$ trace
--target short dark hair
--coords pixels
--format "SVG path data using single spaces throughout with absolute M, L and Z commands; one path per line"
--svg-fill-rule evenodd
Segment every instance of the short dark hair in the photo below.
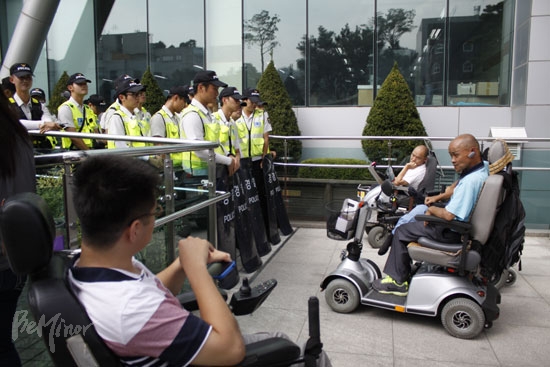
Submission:
M 157 188 L 160 182 L 160 178 L 155 168 L 148 163 L 140 159 L 118 156 L 110 154 L 87 158 L 76 170 L 73 183 L 73 201 L 81 226 L 83 240 L 93 246 L 107 248 L 113 245 L 120 237 L 131 220 L 150 211 L 156 200 L 157 194 Z

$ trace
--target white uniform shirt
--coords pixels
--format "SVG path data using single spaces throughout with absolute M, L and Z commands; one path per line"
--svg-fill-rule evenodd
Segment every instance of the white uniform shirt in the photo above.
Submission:
M 31 104 L 32 97 L 26 105 L 21 98 L 15 93 L 13 97 L 16 103 L 21 109 L 27 118 L 28 119 L 20 119 L 21 124 L 23 124 L 27 130 L 39 130 L 40 126 L 43 122 L 54 122 L 57 120 L 51 114 L 45 105 L 41 103 L 42 110 L 43 114 L 40 120 L 32 120 L 31 112 L 32 102 Z
M 205 141 L 203 123 L 199 114 L 191 112 L 185 115 L 182 120 L 180 130 L 185 132 L 186 139 L 191 140 L 196 140 Z M 191 104 L 196 107 L 204 113 L 209 122 L 213 122 L 212 117 L 208 109 L 195 99 L 192 99 Z M 217 164 L 221 164 L 229 166 L 232 162 L 232 158 L 216 153 L 215 154 L 215 161 Z M 198 150 L 194 152 L 201 160 L 208 161 L 208 150 Z

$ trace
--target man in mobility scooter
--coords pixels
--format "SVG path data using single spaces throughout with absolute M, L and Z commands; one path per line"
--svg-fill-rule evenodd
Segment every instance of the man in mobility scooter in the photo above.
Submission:
M 456 138 L 450 144 L 449 149 L 455 169 L 463 174 L 455 190 L 455 198 L 462 197 L 461 201 L 450 206 L 448 215 L 440 208 L 430 207 L 431 215 L 418 215 L 415 223 L 405 224 L 397 229 L 393 245 L 402 246 L 389 255 L 397 257 L 388 261 L 397 271 L 386 266 L 389 276 L 382 280 L 380 270 L 374 262 L 361 256 L 363 231 L 372 208 L 368 206 L 360 206 L 354 239 L 341 254 L 342 263 L 321 282 L 321 289 L 325 291 L 325 300 L 334 311 L 344 313 L 352 312 L 360 304 L 401 312 L 429 316 L 440 316 L 442 324 L 451 335 L 461 338 L 475 338 L 484 328 L 489 328 L 499 315 L 500 293 L 481 273 L 481 247 L 488 241 L 502 197 L 503 178 L 495 175 L 487 178 L 487 166 L 481 159 L 477 140 L 467 133 Z M 401 228 L 419 226 L 417 235 L 399 242 Z M 429 237 L 430 233 L 440 234 L 440 237 Z M 416 261 L 414 268 L 410 267 L 412 258 Z M 461 207 L 467 202 L 471 202 L 465 209 Z M 480 182 L 467 183 L 473 179 Z M 441 229 L 431 228 L 440 225 Z
M 156 276 L 132 256 L 150 241 L 154 225 L 154 218 L 158 213 L 156 203 L 156 189 L 159 179 L 154 168 L 144 161 L 118 156 L 104 155 L 87 159 L 78 167 L 74 177 L 75 194 L 74 200 L 81 224 L 83 241 L 81 254 L 72 265 L 68 275 L 70 286 L 86 312 L 79 305 L 74 296 L 66 297 L 68 288 L 63 274 L 52 274 L 51 254 L 53 227 L 45 222 L 53 222 L 43 200 L 37 203 L 38 196 L 14 198 L 0 212 L 1 227 L 11 265 L 16 272 L 31 273 L 31 287 L 29 291 L 29 302 L 35 318 L 51 318 L 42 322 L 41 330 L 45 340 L 49 337 L 50 354 L 56 365 L 80 365 L 76 354 L 88 362 L 93 354 L 94 365 L 109 366 L 130 362 L 134 365 L 145 365 L 156 361 L 173 365 L 198 364 L 202 365 L 285 366 L 308 360 L 307 366 L 331 366 L 330 362 L 321 349 L 318 322 L 311 334 L 317 334 L 307 343 L 304 356 L 300 358 L 300 348 L 277 333 L 242 335 L 230 309 L 215 286 L 206 265 L 214 261 L 230 260 L 228 254 L 216 250 L 207 241 L 194 238 L 179 241 L 179 258 Z M 174 294 L 180 290 L 187 276 L 196 296 L 201 318 L 195 316 L 182 308 Z M 240 290 L 236 300 L 231 300 L 232 311 L 241 306 L 250 313 L 259 305 L 254 298 L 262 291 L 255 287 Z M 18 241 L 17 235 L 33 240 L 30 247 L 37 248 L 37 256 L 26 256 Z M 21 231 L 22 222 L 36 224 L 37 236 L 29 238 Z M 65 327 L 64 334 L 53 330 L 52 320 L 60 315 Z M 310 314 L 310 326 L 314 316 L 318 317 L 318 307 L 315 315 Z M 43 243 L 47 246 L 36 246 L 35 242 Z M 45 304 L 51 309 L 39 308 Z M 270 284 L 261 284 L 269 289 Z M 54 256 L 52 261 L 61 260 Z
M 425 215 L 432 215 L 449 221 L 454 220 L 467 222 L 476 203 L 477 198 L 485 180 L 488 176 L 488 163 L 482 162 L 479 144 L 473 135 L 465 134 L 457 137 L 449 144 L 449 152 L 454 169 L 460 174 L 460 178 L 447 205 L 443 208 L 435 206 L 428 206 Z M 398 227 L 393 237 L 391 248 L 384 270 L 387 275 L 384 279 L 378 279 L 373 282 L 373 288 L 379 292 L 403 296 L 407 294 L 408 284 L 411 268 L 411 260 L 406 246 L 420 237 L 424 237 L 445 243 L 455 243 L 460 242 L 461 234 L 451 229 L 422 222 L 411 222 Z

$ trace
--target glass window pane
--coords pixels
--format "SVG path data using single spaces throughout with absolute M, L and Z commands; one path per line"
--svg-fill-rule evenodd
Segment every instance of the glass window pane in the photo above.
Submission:
M 370 0 L 341 0 L 336 7 L 333 1 L 316 1 L 314 6 L 309 6 L 309 58 L 305 57 L 305 46 L 302 41 L 300 48 L 303 60 L 298 65 L 301 71 L 304 67 L 308 70 L 309 80 L 309 105 L 372 105 L 373 95 L 372 81 L 373 33 L 372 19 L 374 14 L 374 2 Z
M 140 78 L 146 69 L 147 47 L 147 16 L 145 0 L 117 0 L 110 9 L 106 1 L 101 13 L 97 14 L 96 25 L 101 35 L 98 41 L 97 54 L 98 83 L 100 87 L 100 92 L 108 102 L 113 101 L 114 89 L 112 81 L 122 74 L 128 74 L 136 78 Z M 102 18 L 102 14 L 108 14 L 106 18 Z
M 396 61 L 403 76 L 407 82 L 417 105 L 443 105 L 443 93 L 445 62 L 445 12 L 446 0 L 392 0 L 390 1 L 378 1 L 377 15 L 378 43 L 377 88 L 379 88 Z
M 255 87 L 260 78 L 262 72 L 269 63 L 272 57 L 294 105 L 305 105 L 305 80 L 303 54 L 298 49 L 306 33 L 306 1 L 286 0 L 275 1 L 269 0 L 244 1 L 245 42 L 243 63 L 245 76 L 244 81 L 244 87 Z M 277 29 L 273 34 L 273 38 L 268 38 L 263 42 L 260 37 L 267 30 L 265 21 L 272 21 Z
M 480 106 L 487 105 L 509 105 L 509 81 L 511 42 L 513 23 L 513 1 L 481 0 L 450 0 L 449 25 L 449 64 L 448 105 Z
M 47 52 L 43 52 L 35 69 L 36 79 L 32 86 L 44 89 L 48 93 L 45 81 L 49 80 L 49 86 L 52 90 L 64 71 L 69 75 L 80 72 L 94 82 L 90 87 L 89 93 L 94 94 L 97 87 L 96 80 L 94 28 L 93 13 L 93 0 L 86 1 L 61 1 L 49 30 L 46 45 Z M 47 67 L 43 61 L 47 57 Z M 46 69 L 50 78 L 46 78 Z M 56 114 L 57 111 L 50 111 Z
M 242 81 L 242 29 L 238 20 L 241 19 L 241 0 L 227 0 L 223 1 L 207 1 L 205 10 L 206 20 L 206 38 L 208 41 L 206 47 L 206 61 L 208 69 L 215 70 L 220 80 L 232 86 L 240 88 Z
M 151 71 L 160 87 L 164 90 L 176 85 L 190 84 L 199 67 L 204 67 L 204 13 L 203 0 L 188 0 L 184 2 L 180 0 L 155 0 L 149 2 L 150 58 Z

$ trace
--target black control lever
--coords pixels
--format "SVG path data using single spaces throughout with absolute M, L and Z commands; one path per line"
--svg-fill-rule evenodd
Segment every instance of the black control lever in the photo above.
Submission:
M 234 315 L 246 315 L 255 311 L 265 300 L 277 284 L 276 279 L 271 279 L 261 283 L 251 288 L 247 278 L 243 278 L 243 283 L 238 292 L 233 294 L 229 305 Z

